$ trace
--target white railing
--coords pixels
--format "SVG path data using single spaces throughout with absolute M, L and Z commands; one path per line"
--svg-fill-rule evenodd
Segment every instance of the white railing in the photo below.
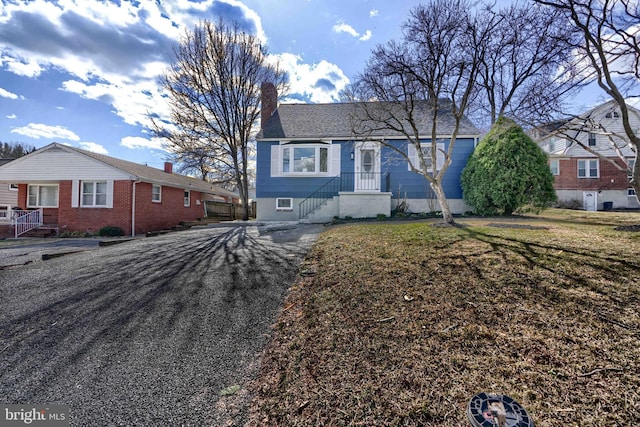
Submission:
M 12 222 L 15 228 L 15 238 L 31 230 L 39 227 L 43 225 L 43 210 L 44 209 L 40 208 L 35 210 L 13 210 L 13 215 Z

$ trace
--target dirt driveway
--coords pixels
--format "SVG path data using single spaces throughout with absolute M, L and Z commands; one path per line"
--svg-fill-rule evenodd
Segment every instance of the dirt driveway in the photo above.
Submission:
M 243 425 L 246 419 L 243 406 L 249 398 L 244 385 L 257 371 L 257 355 L 262 348 L 288 288 L 294 279 L 300 262 L 323 226 L 297 226 L 283 229 L 246 227 L 193 230 L 133 241 L 0 270 L 0 402 L 18 404 L 66 404 L 70 406 L 71 425 Z

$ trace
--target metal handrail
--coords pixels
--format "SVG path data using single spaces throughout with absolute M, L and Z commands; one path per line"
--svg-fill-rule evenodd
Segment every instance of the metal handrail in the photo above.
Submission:
M 299 204 L 299 219 L 304 219 L 324 204 L 330 199 L 338 195 L 340 191 L 383 191 L 388 192 L 390 187 L 390 176 L 389 172 L 346 172 L 333 178 L 321 186 L 301 202 Z M 370 179 L 370 183 L 363 185 L 363 181 L 359 181 L 359 184 L 356 189 L 355 179 L 357 174 L 361 175 L 366 174 Z M 384 181 L 381 181 L 380 177 L 384 177 Z
M 338 194 L 341 188 L 341 176 L 336 176 L 324 184 L 299 203 L 299 219 L 305 218 L 328 200 Z
M 39 227 L 43 225 L 43 210 L 41 207 L 36 210 L 14 210 L 12 217 L 12 222 L 15 228 L 15 238 L 29 231 Z

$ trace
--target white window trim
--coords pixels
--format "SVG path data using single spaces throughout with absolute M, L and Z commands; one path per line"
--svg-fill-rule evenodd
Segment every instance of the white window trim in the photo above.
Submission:
M 289 141 L 283 141 L 277 144 L 271 146 L 271 158 L 270 177 L 276 177 L 298 178 L 313 177 L 326 177 L 339 176 L 341 167 L 341 145 L 335 142 L 335 144 L 328 140 L 322 140 L 318 142 L 303 144 L 296 144 Z M 327 172 L 284 172 L 284 149 L 292 147 L 306 147 L 328 148 L 328 159 Z M 318 153 L 318 163 L 319 161 L 319 151 Z
M 580 179 L 588 179 L 599 178 L 600 174 L 599 173 L 599 163 L 598 159 L 578 159 L 576 164 L 577 168 L 576 167 L 577 177 Z M 579 166 L 580 162 L 590 162 L 595 160 L 596 164 L 596 175 L 594 176 L 589 175 L 591 169 L 589 165 L 585 163 L 585 176 L 580 176 L 579 171 L 580 173 L 580 168 Z
M 421 169 L 421 165 L 416 148 L 410 141 L 408 144 L 408 150 L 407 154 L 410 161 L 408 164 L 408 170 L 411 171 L 411 164 L 417 169 Z M 439 170 L 443 167 L 445 159 L 445 144 L 441 142 L 437 142 L 436 165 L 436 169 Z M 426 150 L 430 150 L 432 144 L 430 143 L 421 143 L 420 146 L 422 151 Z M 433 172 L 433 166 L 428 168 L 427 172 Z
M 550 170 L 553 176 L 559 176 L 560 174 L 560 164 L 559 159 L 550 159 L 550 164 L 549 162 Z M 554 174 L 554 169 L 552 166 L 552 165 L 554 162 L 556 166 L 555 169 L 556 169 Z
M 276 201 L 276 211 L 285 211 L 290 212 L 288 211 L 293 211 L 293 199 L 291 198 L 277 198 Z M 280 206 L 280 202 L 285 200 L 289 201 L 289 207 L 284 207 Z
M 330 163 L 331 159 L 330 154 L 330 144 L 319 143 L 313 144 L 285 144 L 280 146 L 281 152 L 281 166 L 283 176 L 328 176 L 330 171 Z M 315 161 L 314 166 L 314 171 L 310 172 L 302 172 L 292 171 L 293 166 L 293 152 L 297 149 L 302 149 L 305 148 L 314 148 L 314 157 Z M 321 160 L 320 151 L 321 147 L 327 149 L 327 171 L 320 171 Z M 284 153 L 288 148 L 290 151 L 290 166 L 289 164 L 290 171 L 284 171 Z
M 29 184 L 27 188 L 27 208 L 58 208 L 59 204 L 59 184 Z M 57 195 L 55 205 L 47 206 L 41 205 L 40 200 L 40 194 L 39 187 L 54 187 L 57 189 L 56 194 Z M 30 194 L 30 188 L 34 187 L 39 188 L 36 192 L 36 196 L 37 200 L 35 205 L 29 204 Z
M 11 205 L 0 204 L 0 212 L 4 214 L 5 215 L 0 215 L 0 222 L 5 221 L 10 221 L 11 219 L 11 215 L 12 211 L 11 209 Z
M 627 189 L 627 196 L 630 197 L 636 197 L 636 193 L 634 188 L 631 187 Z
M 8 184 L 8 187 L 9 191 L 18 191 L 19 189 L 18 184 Z
M 190 207 L 191 205 L 191 195 L 189 190 L 184 190 L 184 207 Z
M 151 198 L 153 203 L 161 203 L 162 201 L 162 185 L 152 184 L 152 196 Z M 156 200 L 155 201 L 154 196 L 156 194 L 154 191 L 155 188 L 158 188 L 159 190 L 157 194 L 158 194 L 158 199 Z
M 107 180 L 101 180 L 95 181 L 83 180 L 80 185 L 80 206 L 83 208 L 106 208 L 108 205 L 108 200 L 109 188 Z M 106 188 L 105 197 L 105 204 L 96 204 L 97 188 L 97 184 L 104 183 Z M 93 183 L 92 200 L 93 203 L 89 204 L 84 204 L 84 198 L 85 194 L 83 190 L 86 183 Z

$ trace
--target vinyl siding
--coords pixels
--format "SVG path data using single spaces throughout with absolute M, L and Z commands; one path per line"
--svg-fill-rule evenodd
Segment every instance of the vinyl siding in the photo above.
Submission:
M 273 198 L 282 197 L 305 198 L 329 181 L 333 177 L 271 177 L 272 162 L 271 155 L 271 147 L 279 143 L 263 141 L 257 144 L 257 183 L 256 194 L 257 198 Z M 381 172 L 390 174 L 390 180 L 393 197 L 398 197 L 398 190 L 404 198 L 405 192 L 408 198 L 434 198 L 427 181 L 424 177 L 408 170 L 406 160 L 402 158 L 389 147 L 381 147 Z M 460 176 L 474 147 L 474 138 L 458 139 L 454 147 L 453 160 L 445 175 L 443 182 L 443 187 L 448 198 L 462 198 L 462 190 L 460 184 Z M 349 157 L 354 149 L 353 143 L 345 140 L 335 140 L 332 144 L 339 144 L 341 148 L 341 171 L 349 173 L 354 172 L 354 161 Z M 398 141 L 394 142 L 403 152 L 407 152 L 407 141 Z M 449 148 L 447 142 L 444 149 Z M 428 143 L 429 139 L 422 142 Z
M 36 152 L 29 156 L 15 160 L 0 169 L 0 180 L 4 179 L 8 181 L 27 183 L 50 182 L 64 180 L 117 180 L 130 179 L 130 175 L 97 161 L 78 154 L 68 152 L 61 149 L 48 149 L 40 153 Z

